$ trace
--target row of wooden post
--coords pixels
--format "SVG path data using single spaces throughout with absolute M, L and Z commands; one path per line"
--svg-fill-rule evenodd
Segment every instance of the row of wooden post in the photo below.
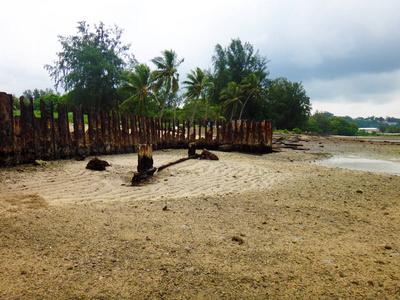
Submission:
M 44 102 L 40 101 L 40 117 L 35 117 L 32 100 L 27 106 L 24 99 L 20 97 L 20 116 L 13 117 L 13 100 L 11 95 L 0 92 L 0 166 L 12 165 L 32 162 L 37 159 L 49 160 L 70 158 L 80 156 L 126 153 L 135 152 L 137 144 L 152 144 L 155 150 L 165 148 L 186 148 L 190 142 L 196 142 L 199 148 L 218 149 L 223 145 L 227 146 L 232 150 L 268 153 L 272 150 L 272 125 L 270 121 L 241 121 L 237 120 L 230 122 L 199 122 L 191 126 L 188 122 L 182 121 L 164 120 L 160 123 L 157 118 L 121 115 L 115 112 L 99 111 L 91 107 L 87 107 L 87 123 L 84 119 L 84 112 L 82 107 L 72 107 L 73 124 L 69 123 L 67 105 L 59 103 L 56 109 L 51 101 L 47 109 Z M 53 116 L 58 112 L 58 117 Z

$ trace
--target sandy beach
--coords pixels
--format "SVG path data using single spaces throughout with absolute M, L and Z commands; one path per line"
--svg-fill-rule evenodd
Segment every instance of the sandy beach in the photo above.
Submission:
M 276 153 L 261 155 L 214 151 L 220 161 L 188 160 L 159 172 L 148 182 L 134 188 L 129 184 L 137 165 L 137 154 L 101 156 L 112 165 L 102 172 L 85 169 L 88 161 L 60 160 L 42 166 L 24 165 L 0 170 L 0 299 L 322 299 L 400 299 L 400 176 L 395 175 L 325 167 L 313 162 L 336 155 L 349 155 L 400 162 L 400 143 L 372 139 L 301 136 L 303 146 L 309 150 L 296 151 L 289 149 Z M 159 166 L 186 156 L 187 150 L 167 150 L 153 152 L 154 165 Z

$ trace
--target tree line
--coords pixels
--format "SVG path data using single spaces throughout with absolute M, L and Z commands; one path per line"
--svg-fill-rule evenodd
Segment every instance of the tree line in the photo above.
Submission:
M 215 46 L 210 68 L 206 70 L 197 67 L 190 71 L 182 82 L 178 69 L 184 62 L 173 49 L 161 51 L 160 55 L 150 60 L 150 66 L 146 63 L 137 61 L 134 55 L 129 52 L 131 44 L 123 44 L 121 40 L 123 32 L 118 26 L 108 27 L 102 23 L 92 27 L 84 21 L 78 23 L 77 35 L 57 37 L 63 49 L 57 53 L 58 59 L 51 64 L 45 66 L 55 84 L 55 89 L 62 87 L 67 93 L 60 95 L 51 89 L 41 90 L 26 90 L 22 95 L 27 99 L 33 98 L 34 109 L 39 109 L 40 104 L 39 99 L 43 99 L 46 105 L 51 101 L 56 105 L 60 102 L 72 105 L 90 106 L 99 108 L 116 110 L 122 113 L 173 119 L 185 120 L 191 123 L 201 120 L 264 119 L 271 119 L 276 129 L 293 130 L 297 132 L 307 131 L 317 134 L 332 134 L 355 135 L 363 120 L 354 120 L 348 117 L 338 117 L 326 112 L 317 112 L 311 115 L 311 102 L 301 82 L 292 82 L 283 77 L 269 79 L 268 58 L 262 55 L 248 42 L 242 43 L 241 39 L 234 39 L 225 47 L 219 44 Z M 399 128 L 380 123 L 380 131 L 397 132 Z M 19 109 L 19 102 L 15 98 L 14 107 Z
M 57 60 L 45 66 L 57 89 L 62 88 L 66 93 L 60 96 L 52 90 L 40 91 L 27 91 L 23 95 L 27 98 L 33 97 L 36 102 L 40 98 L 46 101 L 61 102 L 71 105 L 78 105 L 117 110 L 123 113 L 131 113 L 156 117 L 173 118 L 193 122 L 201 120 L 262 119 L 272 119 L 276 128 L 305 128 L 311 109 L 310 100 L 301 82 L 292 82 L 285 78 L 270 79 L 268 68 L 269 59 L 263 56 L 248 42 L 244 43 L 239 39 L 232 39 L 230 44 L 224 47 L 219 44 L 215 45 L 214 54 L 211 58 L 211 67 L 206 70 L 196 67 L 184 76 L 180 76 L 179 68 L 184 62 L 173 49 L 161 51 L 160 55 L 151 59 L 149 63 L 137 61 L 134 55 L 129 53 L 130 44 L 124 44 L 121 39 L 123 30 L 116 26 L 108 27 L 102 23 L 92 26 L 84 22 L 78 22 L 76 35 L 58 37 L 62 50 L 57 53 Z

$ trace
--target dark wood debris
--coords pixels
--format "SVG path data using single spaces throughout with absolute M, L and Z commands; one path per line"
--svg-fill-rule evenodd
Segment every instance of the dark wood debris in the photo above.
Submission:
M 96 157 L 92 159 L 87 163 L 86 169 L 101 171 L 107 170 L 106 169 L 106 167 L 111 165 L 106 161 L 102 160 L 101 160 Z

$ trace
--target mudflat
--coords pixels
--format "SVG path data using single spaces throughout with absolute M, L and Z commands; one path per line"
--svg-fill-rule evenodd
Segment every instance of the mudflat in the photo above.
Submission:
M 128 186 L 137 165 L 137 154 L 100 157 L 113 165 L 103 172 L 86 170 L 87 161 L 64 160 L 36 166 L 26 165 L 0 169 L 0 299 L 205 299 L 400 299 L 400 176 L 325 167 L 312 162 L 333 155 L 356 155 L 368 158 L 394 160 L 400 159 L 400 143 L 352 138 L 302 136 L 303 147 L 310 150 L 295 151 L 286 149 L 279 153 L 260 155 L 218 152 L 219 161 L 188 160 L 157 173 L 150 181 L 137 187 Z M 154 165 L 159 166 L 187 155 L 186 150 L 154 151 Z

